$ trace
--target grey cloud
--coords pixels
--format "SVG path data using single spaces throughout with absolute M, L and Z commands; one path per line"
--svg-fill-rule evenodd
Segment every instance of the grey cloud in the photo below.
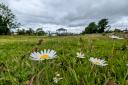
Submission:
M 121 23 L 125 22 L 123 20 L 125 19 L 121 19 L 128 16 L 128 9 L 127 11 L 128 5 L 128 0 L 91 0 L 8 0 L 7 2 L 9 6 L 13 11 L 17 17 L 18 19 L 22 24 L 26 24 L 37 23 L 47 24 L 47 23 L 64 25 L 71 26 L 80 26 L 80 25 L 84 26 L 88 24 L 89 22 L 93 21 L 97 21 L 102 18 L 107 18 L 110 20 L 110 24 L 118 24 L 119 20 L 122 20 Z

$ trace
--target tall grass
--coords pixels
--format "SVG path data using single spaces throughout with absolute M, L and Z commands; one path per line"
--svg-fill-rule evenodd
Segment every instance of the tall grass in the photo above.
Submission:
M 128 52 L 127 47 L 128 43 L 127 40 L 113 40 L 105 36 L 85 35 L 87 36 L 77 36 L 55 37 L 45 37 L 23 36 L 0 36 L 0 85 L 104 85 L 112 83 L 110 84 L 128 85 L 127 80 L 128 82 L 128 68 L 126 65 L 128 62 Z M 57 51 L 58 58 L 52 60 L 36 61 L 30 59 L 30 54 L 35 47 L 39 49 L 39 50 L 48 49 L 52 49 Z M 108 65 L 104 67 L 93 65 L 92 64 L 89 60 L 90 57 L 94 57 L 104 59 L 106 60 Z M 53 79 L 55 75 L 57 71 L 63 79 L 61 80 L 57 83 L 55 83 Z M 76 57 L 76 52 L 82 52 L 84 53 L 86 58 L 84 59 L 80 59 Z M 39 39 L 43 39 L 43 41 L 42 45 L 37 46 L 37 42 Z M 123 48 L 126 47 L 125 49 Z

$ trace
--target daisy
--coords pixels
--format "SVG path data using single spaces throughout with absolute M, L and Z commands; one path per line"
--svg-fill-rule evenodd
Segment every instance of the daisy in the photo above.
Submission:
M 40 60 L 51 59 L 56 58 L 57 54 L 56 56 L 56 51 L 48 49 L 49 50 L 43 49 L 45 50 L 38 52 L 34 52 L 30 54 L 32 55 L 30 55 L 32 60 Z
M 54 77 L 53 79 L 54 83 L 58 83 L 59 81 L 63 79 L 63 78 Z
M 54 83 L 58 83 L 59 81 L 63 79 L 63 78 L 59 76 L 61 75 L 57 72 L 54 74 L 56 75 L 53 79 Z
M 55 71 L 56 77 L 60 77 L 60 75 L 57 71 L 56 73 Z
M 125 65 L 128 67 L 128 64 Z
M 123 39 L 125 38 L 120 38 L 120 37 L 113 35 L 108 37 L 111 37 L 109 38 L 116 39 Z
M 75 57 L 82 58 L 86 58 L 84 57 L 85 55 L 80 52 L 75 53 L 78 55 Z
M 91 62 L 96 65 L 105 66 L 109 64 L 106 64 L 106 61 L 101 59 L 91 57 L 89 60 Z

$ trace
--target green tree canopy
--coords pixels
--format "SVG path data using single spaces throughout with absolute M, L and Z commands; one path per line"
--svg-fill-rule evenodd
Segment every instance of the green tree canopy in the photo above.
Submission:
M 91 22 L 85 29 L 86 30 L 82 33 L 88 33 L 86 34 L 95 33 L 97 32 L 97 26 L 95 22 Z
M 36 35 L 40 36 L 41 35 L 45 35 L 46 34 L 43 30 L 42 28 L 38 28 L 36 31 Z
M 108 23 L 108 19 L 101 19 L 98 23 L 98 33 L 103 33 L 107 27 L 109 27 Z
M 97 25 L 95 22 L 91 22 L 85 29 L 82 33 L 82 34 L 86 34 L 97 33 L 102 33 L 106 30 L 104 29 L 109 28 L 111 27 L 108 25 L 108 19 L 101 19 L 98 23 Z M 108 30 L 109 30 L 110 29 L 108 29 Z
M 32 28 L 28 28 L 30 29 L 26 30 L 26 34 L 31 35 L 32 35 L 34 34 L 34 30 Z
M 15 16 L 12 12 L 8 7 L 9 6 L 3 5 L 5 4 L 0 4 L 0 34 L 8 34 L 10 31 L 10 29 L 18 27 L 19 23 L 16 22 Z

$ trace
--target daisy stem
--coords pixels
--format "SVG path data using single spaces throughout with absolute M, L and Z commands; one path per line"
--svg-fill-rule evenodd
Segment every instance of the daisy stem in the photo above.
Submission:
M 32 76 L 28 85 L 33 85 L 33 83 L 34 79 L 40 75 L 42 73 L 43 69 L 41 69 L 37 74 L 36 76 L 36 74 L 33 76 Z
M 115 46 L 115 40 L 113 38 L 113 42 L 112 51 L 112 58 L 114 56 L 114 52 Z

